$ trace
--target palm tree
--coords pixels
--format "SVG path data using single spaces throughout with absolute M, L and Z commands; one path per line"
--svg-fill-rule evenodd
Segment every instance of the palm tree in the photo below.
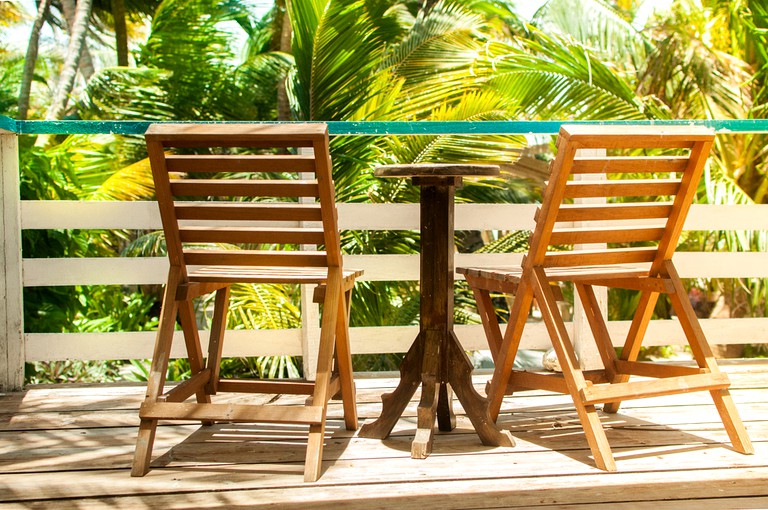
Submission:
M 88 27 L 88 20 L 91 14 L 92 0 L 78 0 L 70 32 L 70 38 L 64 63 L 60 74 L 53 101 L 46 115 L 46 119 L 53 120 L 62 118 L 65 113 L 74 84 L 85 44 Z
M 17 118 L 24 121 L 27 118 L 30 102 L 31 85 L 33 80 L 34 70 L 38 55 L 39 41 L 40 34 L 50 7 L 51 0 L 41 0 L 38 6 L 37 15 L 33 24 L 31 31 L 25 59 L 25 65 L 20 87 Z

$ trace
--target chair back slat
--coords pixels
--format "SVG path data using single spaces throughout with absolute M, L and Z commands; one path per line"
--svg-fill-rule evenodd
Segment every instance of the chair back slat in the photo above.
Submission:
M 641 220 L 663 218 L 667 218 L 672 211 L 672 203 L 653 202 L 655 203 L 623 203 L 601 204 L 562 204 L 557 215 L 558 221 L 566 222 L 612 220 Z
M 327 126 L 323 124 L 156 124 L 147 129 L 146 138 L 171 265 L 214 266 L 341 267 L 341 258 L 329 150 Z
M 598 183 L 584 182 L 567 182 L 564 198 L 585 198 L 655 196 L 655 197 L 673 195 L 677 193 L 680 184 L 680 180 L 670 179 L 646 180 L 633 179 L 617 181 L 610 180 Z
M 622 226 L 616 227 L 574 228 L 558 229 L 554 230 L 550 239 L 550 245 L 557 245 L 592 244 L 601 243 L 626 243 L 646 241 L 660 241 L 664 233 L 664 227 L 643 227 Z
M 563 126 L 558 139 L 557 153 L 541 206 L 536 216 L 536 227 L 532 236 L 529 254 L 524 261 L 524 268 L 536 266 L 564 268 L 590 266 L 644 265 L 652 275 L 658 274 L 664 262 L 672 256 L 714 138 L 713 130 L 698 127 Z M 605 149 L 605 156 L 581 155 L 579 149 Z M 590 174 L 605 175 L 603 180 L 577 180 L 572 176 Z M 589 199 L 590 203 L 573 203 L 575 199 Z M 593 203 L 595 198 L 605 202 Z
M 203 250 L 187 249 L 184 253 L 184 260 L 188 266 L 261 266 L 274 267 L 278 266 L 295 267 L 327 267 L 326 256 L 325 252 L 319 251 L 286 251 L 254 250 L 223 250 L 207 249 Z
M 231 203 L 218 202 L 214 203 L 177 203 L 174 208 L 178 220 L 203 220 L 231 222 L 236 221 L 246 221 L 321 222 L 322 218 L 319 204 L 269 203 L 247 203 L 239 202 Z
M 565 252 L 550 252 L 546 254 L 544 266 L 549 267 L 596 266 L 601 265 L 612 265 L 645 263 L 652 262 L 656 254 L 656 248 L 626 248 L 624 249 L 600 250 L 581 250 Z
M 315 173 L 315 160 L 313 156 L 301 155 L 241 155 L 237 158 L 217 155 L 166 155 L 166 164 L 168 172 L 185 173 L 251 172 L 284 172 Z
M 170 179 L 170 190 L 174 197 L 277 197 L 285 198 L 298 197 L 306 197 L 319 198 L 319 193 L 317 181 L 307 180 L 263 180 L 259 181 L 238 179 L 237 180 L 199 179 L 190 178 L 182 180 Z
M 571 174 L 585 174 L 644 173 L 684 173 L 689 158 L 680 156 L 654 157 L 640 156 L 636 157 L 604 157 L 600 158 L 588 157 L 576 157 Z
M 324 240 L 324 233 L 322 229 L 296 228 L 285 228 L 281 229 L 270 228 L 234 227 L 229 228 L 219 227 L 212 228 L 191 226 L 191 227 L 180 227 L 180 238 L 182 242 L 197 243 L 221 243 L 254 244 L 322 244 Z

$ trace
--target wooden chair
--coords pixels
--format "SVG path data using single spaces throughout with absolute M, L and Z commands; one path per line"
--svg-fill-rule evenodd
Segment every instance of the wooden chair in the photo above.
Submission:
M 556 158 L 551 165 L 551 176 L 536 216 L 536 226 L 521 268 L 508 269 L 458 268 L 473 290 L 496 366 L 488 392 L 491 418 L 497 419 L 504 394 L 521 389 L 542 389 L 571 395 L 597 466 L 610 472 L 617 469 L 595 406 L 604 403 L 603 410 L 612 414 L 624 400 L 696 391 L 709 391 L 736 451 L 753 454 L 752 446 L 730 395 L 728 376 L 721 372 L 700 327 L 672 259 L 687 214 L 714 138 L 712 130 L 694 127 L 564 126 L 559 133 Z M 675 366 L 637 361 L 641 344 L 659 295 L 668 294 L 698 367 Z M 538 304 L 563 374 L 536 373 L 513 369 L 513 364 L 534 298 Z M 561 298 L 559 283 L 571 282 L 582 301 L 604 369 L 583 372 L 556 301 Z M 640 291 L 640 300 L 620 356 L 617 356 L 594 291 L 594 285 Z M 502 339 L 491 299 L 491 291 L 514 295 L 509 323 Z M 591 157 L 578 152 L 582 149 L 605 149 L 608 155 Z M 604 198 L 603 203 L 573 203 L 576 198 Z M 604 180 L 574 180 L 573 175 L 607 176 Z M 582 250 L 563 251 L 573 245 L 594 245 Z M 624 202 L 615 202 L 615 197 L 626 197 Z M 645 379 L 629 381 L 632 375 Z
M 326 125 L 320 124 L 268 125 L 215 125 L 169 124 L 149 126 L 146 139 L 166 241 L 170 266 L 146 396 L 139 412 L 141 422 L 131 475 L 143 476 L 148 470 L 158 419 L 183 420 L 304 424 L 310 426 L 304 480 L 313 481 L 320 476 L 327 403 L 336 394 L 342 395 L 345 424 L 350 431 L 358 428 L 348 334 L 348 307 L 354 280 L 361 272 L 343 270 Z M 323 306 L 316 381 L 220 379 L 219 371 L 231 283 L 255 283 L 317 284 L 322 292 L 315 292 Z M 210 398 L 219 392 L 308 394 L 305 406 L 216 404 Z M 191 378 L 163 392 L 177 315 L 181 325 L 192 374 Z M 207 359 L 203 359 L 192 299 L 215 291 L 215 297 Z M 298 174 L 293 180 L 264 177 L 288 173 Z M 322 251 L 298 250 L 301 245 L 322 245 Z M 222 245 L 240 245 L 243 249 L 225 249 Z M 209 178 L 216 174 L 235 178 Z M 184 402 L 194 396 L 195 402 Z

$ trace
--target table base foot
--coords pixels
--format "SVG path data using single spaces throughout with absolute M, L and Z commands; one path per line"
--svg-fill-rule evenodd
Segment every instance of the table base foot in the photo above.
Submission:
M 483 444 L 487 446 L 505 446 L 510 447 L 515 446 L 515 442 L 510 432 L 505 430 L 501 430 L 490 416 L 488 400 L 476 391 L 472 383 L 472 364 L 452 331 L 448 344 L 448 366 L 449 381 L 452 387 Z
M 455 428 L 456 420 L 452 407 L 453 393 L 458 398 L 482 442 L 485 446 L 504 446 L 511 447 L 516 444 L 509 431 L 501 430 L 491 418 L 488 407 L 488 400 L 475 391 L 472 381 L 472 365 L 454 333 L 450 331 L 445 355 L 447 380 L 439 382 L 432 376 L 423 374 L 424 351 L 422 339 L 417 338 L 404 358 L 400 368 L 401 380 L 394 392 L 382 395 L 382 412 L 379 418 L 373 422 L 363 425 L 359 433 L 359 437 L 379 439 L 384 439 L 388 437 L 419 386 L 422 385 L 422 394 L 417 413 L 418 422 L 416 434 L 411 449 L 412 458 L 422 459 L 428 457 L 432 450 L 435 420 L 440 431 L 450 431 Z
M 416 390 L 421 383 L 421 369 L 423 354 L 422 342 L 417 341 L 412 345 L 400 365 L 401 380 L 393 392 L 382 395 L 382 411 L 378 419 L 361 427 L 359 437 L 378 439 L 386 439 L 389 435 L 410 401 Z
M 431 454 L 432 450 L 434 434 L 433 428 L 427 429 L 418 429 L 411 446 L 411 458 L 416 459 L 426 459 Z

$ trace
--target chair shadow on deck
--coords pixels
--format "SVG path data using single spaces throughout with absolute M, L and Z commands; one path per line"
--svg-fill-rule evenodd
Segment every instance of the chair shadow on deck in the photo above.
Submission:
M 217 423 L 201 426 L 181 442 L 172 446 L 152 462 L 152 468 L 169 468 L 175 470 L 201 469 L 213 473 L 232 470 L 232 466 L 237 466 L 237 473 L 256 473 L 267 476 L 274 475 L 295 475 L 298 479 L 304 474 L 304 459 L 306 454 L 308 425 L 249 423 Z M 342 457 L 353 437 L 345 428 L 343 419 L 330 419 L 326 422 L 323 473 L 327 470 L 329 465 Z
M 722 431 L 716 410 L 712 409 L 712 420 L 698 424 L 697 428 L 704 429 L 702 435 L 681 429 L 679 424 L 666 424 L 636 417 L 620 412 L 612 414 L 598 410 L 599 418 L 619 465 L 629 460 L 656 459 L 664 458 L 673 461 L 674 456 L 697 451 L 725 449 L 730 452 L 739 452 L 728 441 L 728 436 Z M 499 415 L 497 422 L 502 429 L 509 430 L 520 446 L 524 442 L 543 449 L 552 451 L 582 463 L 591 470 L 594 465 L 594 460 L 576 409 L 569 403 L 524 407 L 510 409 L 507 404 Z

